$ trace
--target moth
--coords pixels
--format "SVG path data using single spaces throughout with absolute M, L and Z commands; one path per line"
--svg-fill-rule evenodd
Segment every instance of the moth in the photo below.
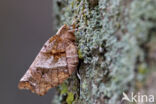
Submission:
M 75 42 L 76 38 L 74 34 L 74 32 L 75 30 L 66 25 L 63 25 L 58 31 L 56 34 L 46 41 L 46 42 L 41 49 L 37 56 L 24 75 L 20 80 L 19 84 L 18 85 L 19 89 L 27 89 L 32 91 L 32 92 L 42 96 L 43 95 L 45 95 L 48 90 L 53 87 L 57 86 L 62 83 L 77 69 L 77 66 L 79 61 L 78 56 L 76 43 Z

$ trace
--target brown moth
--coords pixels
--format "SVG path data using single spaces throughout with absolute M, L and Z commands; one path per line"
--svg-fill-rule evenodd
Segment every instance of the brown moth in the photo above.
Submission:
M 75 43 L 75 39 L 74 30 L 70 29 L 70 27 L 66 25 L 63 25 L 54 36 L 53 36 L 45 43 L 37 56 L 34 61 L 31 65 L 27 71 L 21 79 L 18 86 L 20 90 L 21 89 L 26 89 L 30 90 L 35 93 L 39 95 L 43 95 L 51 88 L 56 86 L 60 84 L 65 80 L 76 70 L 78 63 L 79 60 L 78 59 L 77 47 Z

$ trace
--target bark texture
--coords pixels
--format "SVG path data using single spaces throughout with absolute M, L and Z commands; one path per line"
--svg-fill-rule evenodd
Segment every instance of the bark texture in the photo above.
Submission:
M 122 93 L 124 92 L 128 93 L 133 91 L 134 92 L 141 88 L 149 72 L 155 69 L 156 55 L 156 47 L 153 45 L 156 44 L 156 0 L 54 0 L 54 8 L 56 16 L 56 21 L 54 25 L 59 27 L 64 24 L 71 24 L 74 20 L 79 30 L 75 32 L 77 40 L 80 63 L 78 69 L 81 79 L 80 79 L 74 74 L 67 80 L 63 84 L 58 87 L 58 92 L 54 99 L 52 104 L 121 104 Z

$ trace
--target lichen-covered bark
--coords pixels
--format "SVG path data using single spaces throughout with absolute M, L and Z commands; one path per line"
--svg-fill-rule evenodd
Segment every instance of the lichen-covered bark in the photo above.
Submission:
M 55 24 L 59 27 L 64 24 L 71 24 L 75 20 L 79 29 L 76 33 L 77 41 L 79 52 L 80 63 L 78 69 L 81 79 L 76 76 L 76 73 L 72 76 L 63 84 L 58 87 L 58 92 L 54 99 L 53 104 L 105 104 L 120 104 L 122 95 L 123 92 L 127 92 L 136 91 L 136 87 L 138 88 L 147 75 L 148 71 L 156 67 L 150 63 L 154 63 L 156 59 L 156 55 L 154 45 L 153 46 L 156 36 L 156 1 L 154 0 L 56 0 L 54 2 L 54 8 L 57 20 Z

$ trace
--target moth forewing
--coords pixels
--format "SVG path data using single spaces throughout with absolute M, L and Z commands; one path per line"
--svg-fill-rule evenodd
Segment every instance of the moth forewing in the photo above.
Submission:
M 60 84 L 70 76 L 77 68 L 78 62 L 79 62 L 78 59 L 77 47 L 75 44 L 75 38 L 74 31 L 71 29 L 67 25 L 63 25 L 54 36 L 53 36 L 45 43 L 37 56 L 34 61 L 25 74 L 21 79 L 18 86 L 21 89 L 28 89 L 35 93 L 39 95 L 43 95 L 51 88 L 59 85 Z

